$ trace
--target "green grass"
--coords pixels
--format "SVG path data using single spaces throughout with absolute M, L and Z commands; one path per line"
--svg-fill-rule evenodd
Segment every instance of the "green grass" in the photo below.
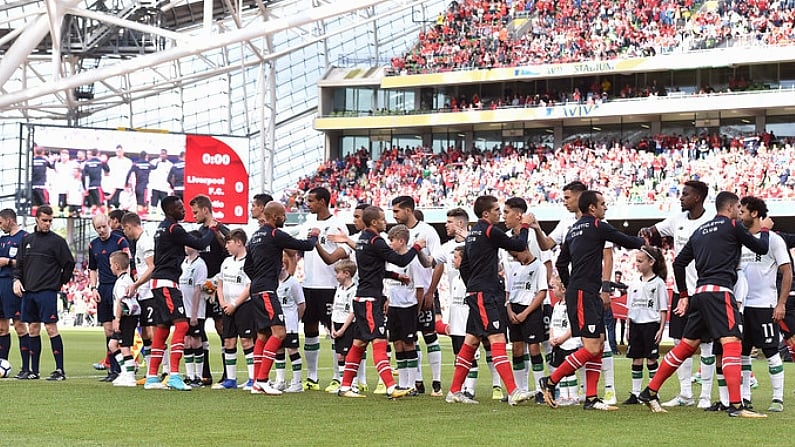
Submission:
M 478 392 L 482 404 L 475 406 L 451 405 L 429 396 L 393 401 L 372 394 L 365 399 L 346 400 L 319 391 L 273 397 L 238 391 L 195 390 L 191 392 L 145 391 L 141 388 L 121 389 L 96 381 L 105 374 L 93 370 L 91 364 L 100 358 L 103 337 L 98 330 L 67 330 L 63 332 L 65 343 L 67 382 L 0 380 L 0 400 L 6 413 L 0 420 L 0 437 L 3 445 L 52 445 L 75 446 L 116 445 L 174 446 L 326 445 L 399 445 L 403 446 L 470 445 L 616 445 L 739 445 L 763 441 L 795 423 L 794 410 L 788 407 L 782 414 L 770 414 L 767 420 L 733 420 L 722 414 L 707 413 L 693 408 L 677 408 L 665 415 L 653 415 L 644 406 L 625 406 L 613 413 L 585 412 L 579 407 L 566 407 L 555 410 L 533 404 L 514 408 L 490 400 L 490 374 L 481 369 Z M 754 360 L 754 369 L 761 385 L 754 393 L 754 401 L 764 410 L 769 402 L 770 392 L 766 361 Z M 630 388 L 630 363 L 625 357 L 616 357 L 616 380 L 620 401 L 625 398 Z M 330 377 L 331 356 L 325 340 L 321 357 L 321 385 L 325 387 Z M 442 337 L 445 387 L 452 375 L 452 359 L 448 338 Z M 792 396 L 795 367 L 787 362 L 785 400 Z M 662 398 L 670 398 L 679 390 L 675 376 L 661 389 Z M 54 368 L 46 339 L 41 371 L 46 374 Z M 221 369 L 215 336 L 211 359 L 214 372 Z M 378 378 L 371 364 L 367 376 L 372 390 Z M 430 369 L 424 364 L 426 383 L 430 391 Z M 15 336 L 11 364 L 18 360 Z M 241 377 L 245 379 L 245 367 L 241 365 Z

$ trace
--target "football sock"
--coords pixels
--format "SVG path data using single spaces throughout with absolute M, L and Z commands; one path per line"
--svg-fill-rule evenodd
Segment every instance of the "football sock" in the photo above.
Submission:
M 319 336 L 316 334 L 312 335 L 306 334 L 304 346 L 304 355 L 306 359 L 307 378 L 316 381 L 318 380 L 318 364 L 320 345 Z

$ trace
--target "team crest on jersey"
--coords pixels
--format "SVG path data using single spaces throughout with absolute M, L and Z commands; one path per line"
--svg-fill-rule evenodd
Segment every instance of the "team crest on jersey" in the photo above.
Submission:
M 383 335 L 385 331 L 385 329 L 382 325 L 380 328 L 379 326 L 379 332 Z
M 596 326 L 594 325 L 588 325 L 587 328 L 588 326 L 588 331 L 591 332 L 595 332 Z
M 183 314 L 185 313 L 184 308 L 185 307 L 178 307 L 178 311 Z
M 500 324 L 499 321 L 495 321 L 493 322 L 492 323 L 492 324 L 495 329 L 499 329 Z
M 280 321 L 284 321 L 284 316 L 283 314 L 279 314 L 279 316 L 278 316 Z

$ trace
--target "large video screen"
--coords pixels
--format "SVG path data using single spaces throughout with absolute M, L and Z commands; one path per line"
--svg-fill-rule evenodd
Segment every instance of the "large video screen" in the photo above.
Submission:
M 202 193 L 211 199 L 215 216 L 220 221 L 232 224 L 245 224 L 248 220 L 248 139 L 239 137 L 191 135 L 144 131 L 125 131 L 101 129 L 71 128 L 28 125 L 28 140 L 22 142 L 21 149 L 27 153 L 20 159 L 28 161 L 28 177 L 27 198 L 31 209 L 48 202 L 59 217 L 86 218 L 98 212 L 106 212 L 115 208 L 136 212 L 145 220 L 160 220 L 163 216 L 159 201 L 168 195 L 177 195 L 183 198 L 186 208 L 193 197 Z M 192 218 L 189 208 L 185 219 L 189 222 Z

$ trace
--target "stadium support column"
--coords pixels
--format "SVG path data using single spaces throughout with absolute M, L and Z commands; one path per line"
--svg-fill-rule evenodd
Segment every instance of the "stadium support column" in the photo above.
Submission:
M 563 127 L 562 123 L 555 125 L 554 130 L 554 149 L 557 149 L 562 147 L 563 143 Z
M 761 135 L 762 133 L 766 132 L 766 117 L 764 114 L 760 114 L 755 116 L 755 129 L 756 133 Z

